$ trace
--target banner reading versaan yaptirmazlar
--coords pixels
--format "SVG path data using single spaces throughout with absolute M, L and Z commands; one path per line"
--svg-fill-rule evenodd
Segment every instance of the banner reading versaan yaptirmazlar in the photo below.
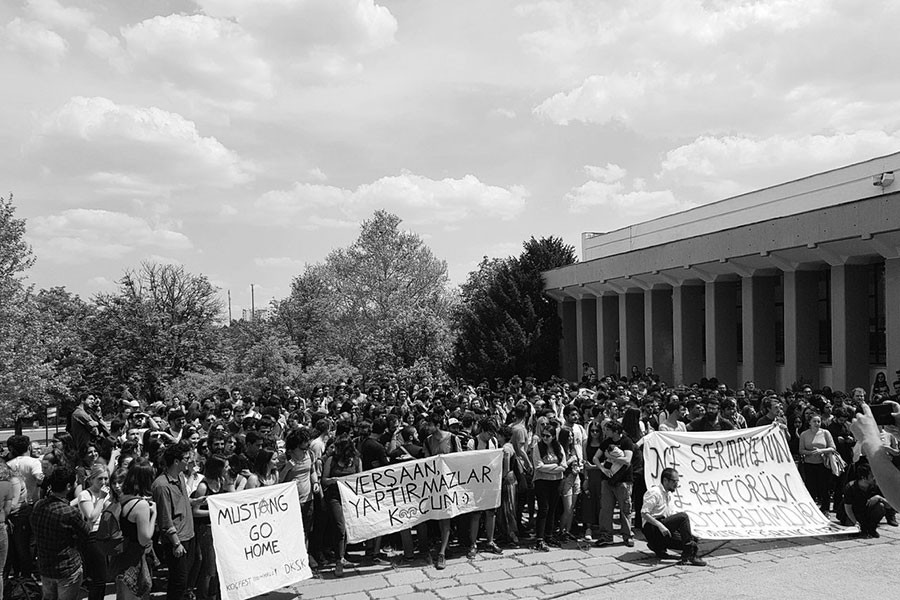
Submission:
M 406 529 L 428 520 L 449 518 L 469 512 L 499 507 L 502 469 L 502 450 L 481 450 L 442 455 L 392 465 L 341 478 L 338 481 L 348 542 L 354 543 Z
M 718 432 L 687 433 L 679 432 L 654 432 L 643 438 L 643 453 L 645 464 L 645 480 L 648 486 L 658 484 L 663 467 L 674 467 L 680 475 L 680 485 L 675 494 L 676 510 L 685 512 L 690 516 L 693 533 L 703 539 L 746 539 L 800 537 L 847 533 L 846 529 L 831 522 L 823 515 L 805 487 L 790 453 L 785 437 L 776 424 L 764 427 Z
M 222 600 L 243 600 L 287 586 L 312 577 L 306 549 L 298 490 L 295 482 L 236 492 L 207 496 Z

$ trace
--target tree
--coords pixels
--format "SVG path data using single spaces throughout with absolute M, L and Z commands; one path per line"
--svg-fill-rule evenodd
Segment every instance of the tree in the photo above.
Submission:
M 530 375 L 544 380 L 558 373 L 561 326 L 555 302 L 543 293 L 542 271 L 573 264 L 576 260 L 574 247 L 564 244 L 561 239 L 552 237 L 537 240 L 533 237 L 523 245 L 523 252 L 519 257 L 502 260 L 485 258 L 461 288 L 461 302 L 454 314 L 455 343 L 454 348 L 454 371 L 456 375 L 471 379 L 508 378 L 515 374 Z
M 384 211 L 377 211 L 371 219 L 363 222 L 359 238 L 350 246 L 332 251 L 322 264 L 309 266 L 293 282 L 291 295 L 278 305 L 278 318 L 293 340 L 301 349 L 305 367 L 320 361 L 343 360 L 367 376 L 386 374 L 421 363 L 422 358 L 442 365 L 448 357 L 451 344 L 449 322 L 453 299 L 449 289 L 446 263 L 436 258 L 418 235 L 400 230 L 401 218 Z
M 25 240 L 25 221 L 16 217 L 11 194 L 8 199 L 0 196 L 0 419 L 8 421 L 37 412 L 46 402 L 44 384 L 50 373 L 43 360 L 40 331 L 36 324 L 38 318 L 30 288 L 25 285 L 25 272 L 35 263 L 31 248 Z
M 223 307 L 216 290 L 205 276 L 188 274 L 182 266 L 145 263 L 139 270 L 127 272 L 119 282 L 118 294 L 100 294 L 95 299 L 97 310 L 90 320 L 91 340 L 90 350 L 95 358 L 93 384 L 107 395 L 116 394 L 122 382 L 152 401 L 160 399 L 167 384 L 185 372 L 222 367 L 224 362 L 214 327 Z

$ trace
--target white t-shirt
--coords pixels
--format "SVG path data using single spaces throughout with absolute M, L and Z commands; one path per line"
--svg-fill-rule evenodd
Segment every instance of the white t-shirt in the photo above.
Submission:
M 111 502 L 109 495 L 107 495 L 100 499 L 95 500 L 90 490 L 86 489 L 79 493 L 77 500 L 79 508 L 81 507 L 83 503 L 88 503 L 88 512 L 92 514 L 98 504 L 102 504 L 104 510 Z M 99 517 L 91 523 L 91 533 L 98 531 L 100 521 Z M 82 510 L 82 516 L 84 513 Z
M 10 460 L 7 464 L 11 471 L 23 481 L 25 485 L 27 502 L 32 503 L 36 502 L 39 498 L 40 488 L 40 484 L 43 480 L 42 462 L 38 459 L 27 455 L 23 455 Z

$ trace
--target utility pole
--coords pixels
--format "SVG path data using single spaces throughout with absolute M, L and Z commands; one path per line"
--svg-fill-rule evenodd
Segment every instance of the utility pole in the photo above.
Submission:
M 232 313 L 232 306 L 230 288 L 227 292 L 228 302 L 228 306 L 229 324 L 230 326 L 233 322 Z
M 255 284 L 251 283 L 251 322 L 255 322 L 255 292 L 254 285 Z

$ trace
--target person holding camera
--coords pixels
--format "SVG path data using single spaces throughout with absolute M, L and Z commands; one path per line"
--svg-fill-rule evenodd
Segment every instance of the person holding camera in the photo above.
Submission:
M 900 505 L 900 470 L 892 463 L 892 458 L 883 442 L 881 432 L 871 409 L 867 404 L 863 403 L 859 408 L 860 412 L 852 422 L 850 428 L 855 438 L 860 442 L 862 452 L 867 458 L 872 472 L 884 498 L 896 510 Z M 887 405 L 892 406 L 892 410 L 889 414 L 879 415 L 879 420 L 885 427 L 886 431 L 895 437 L 900 436 L 900 410 L 896 410 L 896 405 Z

